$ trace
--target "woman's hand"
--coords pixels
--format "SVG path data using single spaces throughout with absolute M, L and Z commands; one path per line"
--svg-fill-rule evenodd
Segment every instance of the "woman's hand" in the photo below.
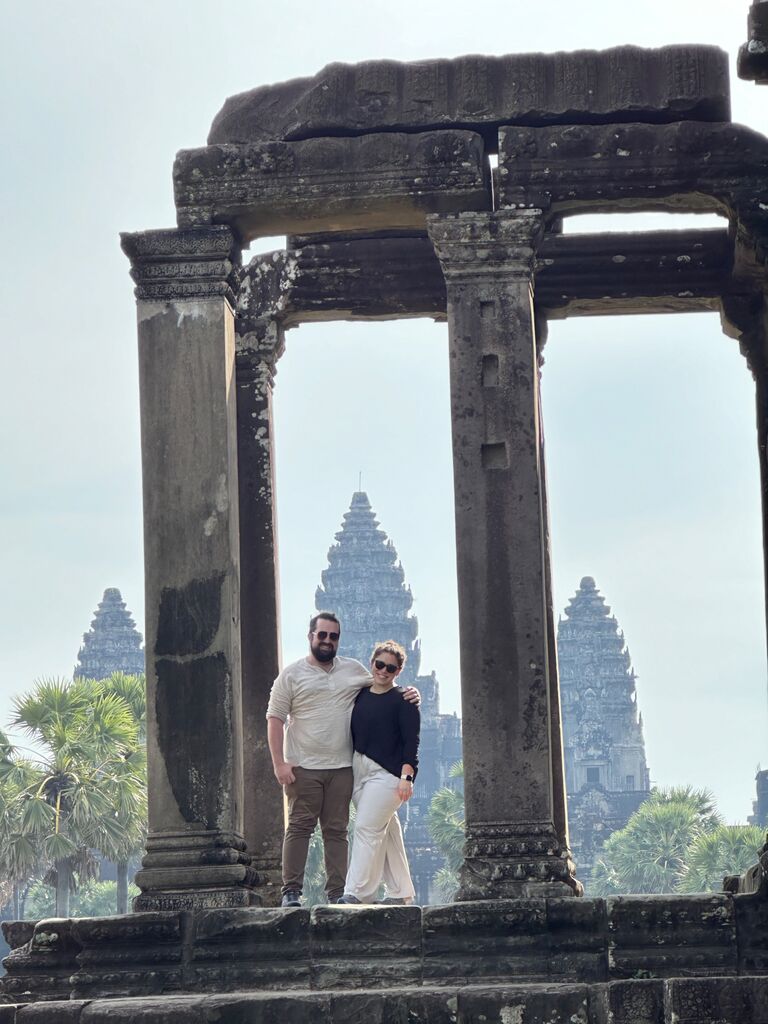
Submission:
M 398 793 L 401 801 L 406 802 L 410 799 L 413 794 L 413 783 L 403 779 L 399 779 Z

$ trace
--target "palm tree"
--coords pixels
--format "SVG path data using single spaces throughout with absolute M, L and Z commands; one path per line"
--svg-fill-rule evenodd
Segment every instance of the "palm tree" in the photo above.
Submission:
M 465 808 L 462 788 L 450 788 L 446 787 L 436 792 L 431 801 L 427 822 L 430 833 L 443 857 L 445 862 L 443 866 L 437 873 L 434 880 L 434 886 L 440 898 L 447 902 L 452 902 L 459 885 L 459 872 L 463 862 L 465 834 Z M 463 780 L 463 761 L 458 761 L 451 768 L 449 774 L 450 778 Z
M 739 874 L 757 862 L 759 849 L 765 841 L 765 832 L 761 827 L 752 825 L 720 825 L 711 832 L 699 835 L 690 846 L 686 859 L 686 870 L 681 880 L 679 891 L 689 893 L 698 892 L 721 891 L 725 875 Z
M 21 758 L 5 733 L 0 730 L 0 876 L 4 879 L 3 886 L 10 889 L 9 895 L 3 892 L 2 906 L 11 896 L 13 917 L 17 920 L 21 917 L 22 892 L 27 889 L 38 868 L 40 857 L 40 852 L 34 837 L 24 832 L 22 828 L 23 797 L 33 778 L 33 771 L 28 762 Z
M 21 832 L 38 844 L 44 864 L 51 866 L 47 878 L 56 888 L 56 916 L 68 916 L 70 890 L 95 874 L 96 866 L 91 849 L 100 849 L 105 842 L 117 842 L 122 828 L 115 812 L 117 794 L 131 775 L 134 786 L 139 784 L 138 775 L 126 770 L 126 761 L 137 749 L 138 727 L 124 698 L 89 680 L 41 679 L 34 684 L 30 693 L 15 700 L 13 725 L 22 729 L 34 744 L 36 755 L 28 760 L 33 775 L 21 799 Z

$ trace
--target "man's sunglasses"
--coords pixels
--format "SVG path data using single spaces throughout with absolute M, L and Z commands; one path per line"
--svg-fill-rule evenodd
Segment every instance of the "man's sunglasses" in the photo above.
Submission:
M 377 659 L 374 663 L 375 668 L 380 671 L 385 669 L 388 674 L 395 674 L 398 670 L 399 665 L 393 664 L 389 664 Z
M 324 630 L 316 631 L 315 630 L 314 634 L 321 642 L 327 638 L 334 642 L 339 640 L 340 633 L 336 632 L 330 632 Z

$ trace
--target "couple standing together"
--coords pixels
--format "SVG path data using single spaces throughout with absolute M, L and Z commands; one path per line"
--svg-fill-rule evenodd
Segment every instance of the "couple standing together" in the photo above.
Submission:
M 395 682 L 407 659 L 404 648 L 392 640 L 375 644 L 369 672 L 359 661 L 337 655 L 341 626 L 335 614 L 321 611 L 309 621 L 309 655 L 283 669 L 272 686 L 267 712 L 268 738 L 276 780 L 284 787 L 288 802 L 288 820 L 282 852 L 282 907 L 299 906 L 310 839 L 318 820 L 323 834 L 328 903 L 374 903 L 382 880 L 387 886 L 387 904 L 409 904 L 415 897 L 397 811 L 411 796 L 417 768 L 420 721 L 418 691 L 411 687 L 402 690 Z M 356 806 L 355 832 L 351 859 L 348 866 L 348 828 L 350 799 Z

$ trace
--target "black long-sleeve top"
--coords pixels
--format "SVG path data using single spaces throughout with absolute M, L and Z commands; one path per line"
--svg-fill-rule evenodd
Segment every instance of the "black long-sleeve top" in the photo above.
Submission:
M 377 694 L 368 688 L 362 689 L 356 699 L 352 714 L 351 723 L 354 750 L 370 758 L 393 775 L 399 778 L 404 764 L 413 766 L 415 775 L 418 763 L 418 751 L 420 728 L 420 712 L 418 706 L 405 700 L 402 688 L 395 686 L 391 690 Z

